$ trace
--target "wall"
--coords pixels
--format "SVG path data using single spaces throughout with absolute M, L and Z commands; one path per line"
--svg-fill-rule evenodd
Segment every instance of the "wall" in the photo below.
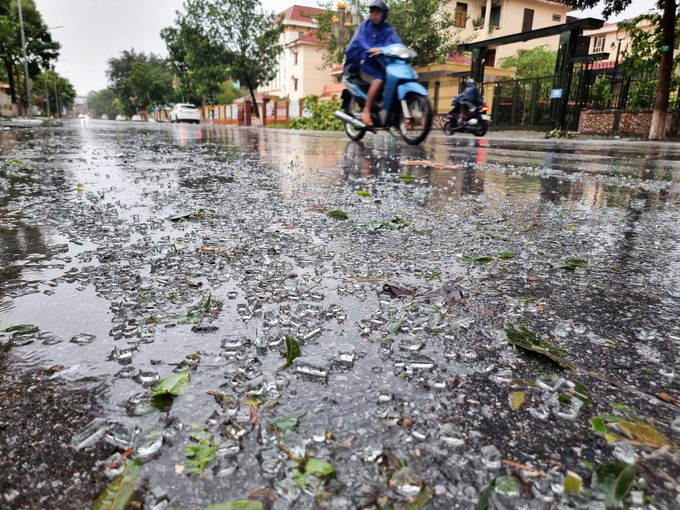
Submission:
M 540 2 L 533 0 L 501 0 L 500 27 L 487 34 L 484 29 L 474 30 L 472 20 L 480 16 L 482 7 L 487 5 L 485 1 L 474 1 L 470 0 L 462 3 L 468 3 L 468 18 L 465 29 L 461 33 L 461 37 L 474 37 L 474 41 L 499 37 L 522 32 L 522 27 L 525 8 L 534 9 L 534 16 L 532 30 L 561 24 L 566 22 L 566 15 L 569 9 L 559 4 L 548 2 Z M 502 46 L 496 49 L 496 63 L 501 58 L 514 55 L 521 50 L 527 50 L 544 45 L 550 46 L 552 50 L 557 50 L 559 39 L 559 35 L 525 42 Z M 450 11 L 455 13 L 457 1 L 452 0 L 447 7 Z M 562 17 L 560 22 L 552 20 L 552 14 L 558 14 Z
M 290 100 L 297 100 L 312 94 L 320 96 L 323 92 L 324 85 L 330 83 L 334 80 L 330 74 L 330 69 L 321 70 L 319 69 L 323 64 L 323 53 L 322 46 L 317 44 L 296 45 L 299 52 L 298 66 L 291 66 L 292 73 L 299 78 L 298 85 L 298 91 L 294 92 L 291 83 Z
M 652 118 L 653 110 L 611 110 L 593 111 L 592 110 L 581 112 L 579 123 L 579 133 L 586 134 L 600 134 L 607 135 L 618 134 L 644 137 L 648 136 Z M 666 127 L 667 134 L 671 134 L 672 129 L 676 124 L 676 119 L 679 113 L 677 110 L 670 110 L 667 116 Z

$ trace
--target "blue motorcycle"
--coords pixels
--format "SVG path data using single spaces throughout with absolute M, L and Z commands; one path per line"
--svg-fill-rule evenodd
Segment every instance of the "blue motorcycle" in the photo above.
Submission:
M 369 85 L 358 76 L 344 72 L 345 89 L 342 94 L 342 110 L 335 111 L 335 116 L 344 122 L 345 132 L 352 141 L 362 140 L 368 130 L 374 133 L 378 130 L 397 130 L 408 144 L 417 145 L 425 140 L 431 128 L 433 113 L 427 90 L 416 81 L 418 76 L 409 63 L 417 54 L 400 43 L 380 48 L 381 54 L 390 60 L 385 67 L 386 78 L 381 99 L 373 104 L 371 115 L 374 126 L 369 127 L 361 121 L 361 112 L 365 104 Z

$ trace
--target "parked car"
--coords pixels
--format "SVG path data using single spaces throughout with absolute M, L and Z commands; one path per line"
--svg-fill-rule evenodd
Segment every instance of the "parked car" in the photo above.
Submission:
M 118 114 L 116 117 L 116 121 L 125 121 L 127 120 L 125 116 L 126 115 Z
M 142 118 L 140 115 L 133 115 L 131 119 L 134 122 L 142 122 L 143 119 Z
M 109 116 L 107 114 L 103 114 L 101 117 L 101 120 L 109 120 Z
M 178 104 L 171 110 L 170 115 L 171 123 L 180 122 L 191 122 L 199 124 L 201 120 L 201 112 L 195 105 L 191 104 Z

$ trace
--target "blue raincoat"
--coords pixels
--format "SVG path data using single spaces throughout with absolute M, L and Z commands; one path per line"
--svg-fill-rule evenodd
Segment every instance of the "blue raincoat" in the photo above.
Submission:
M 469 103 L 476 107 L 484 106 L 484 101 L 475 84 L 473 83 L 467 83 L 464 91 L 453 99 L 452 104 L 463 102 Z
M 356 74 L 362 69 L 361 62 L 364 61 L 363 66 L 363 72 L 368 75 L 381 80 L 385 81 L 385 72 L 384 67 L 389 63 L 389 59 L 383 56 L 378 56 L 368 59 L 368 50 L 372 48 L 377 48 L 393 44 L 403 44 L 396 32 L 389 22 L 383 21 L 378 24 L 373 24 L 370 19 L 366 19 L 358 28 L 348 46 L 346 52 L 346 56 L 345 69 L 348 69 L 350 73 Z M 374 60 L 381 59 L 383 66 Z

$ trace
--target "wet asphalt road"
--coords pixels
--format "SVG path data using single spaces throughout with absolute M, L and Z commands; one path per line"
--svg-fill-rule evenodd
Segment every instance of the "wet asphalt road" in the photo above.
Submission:
M 634 463 L 636 476 L 625 502 L 639 508 L 677 508 L 680 503 L 680 458 L 674 445 L 680 442 L 680 357 L 680 145 L 636 142 L 455 137 L 435 137 L 415 149 L 383 136 L 352 144 L 341 135 L 183 126 L 96 122 L 0 133 L 0 444 L 0 508 L 88 508 L 132 459 L 142 463 L 132 499 L 145 508 L 203 509 L 208 505 L 250 498 L 255 508 L 474 508 L 490 482 L 489 508 L 604 508 L 604 494 L 592 486 L 593 470 L 607 461 Z M 508 344 L 507 324 L 535 332 L 559 348 L 559 361 Z M 184 377 L 189 373 L 189 385 L 161 402 L 150 397 L 159 378 Z M 287 336 L 296 339 L 302 355 L 286 368 Z M 563 493 L 567 475 L 584 480 L 581 491 Z M 601 415 L 607 434 L 590 422 Z M 644 424 L 646 434 L 625 424 Z

